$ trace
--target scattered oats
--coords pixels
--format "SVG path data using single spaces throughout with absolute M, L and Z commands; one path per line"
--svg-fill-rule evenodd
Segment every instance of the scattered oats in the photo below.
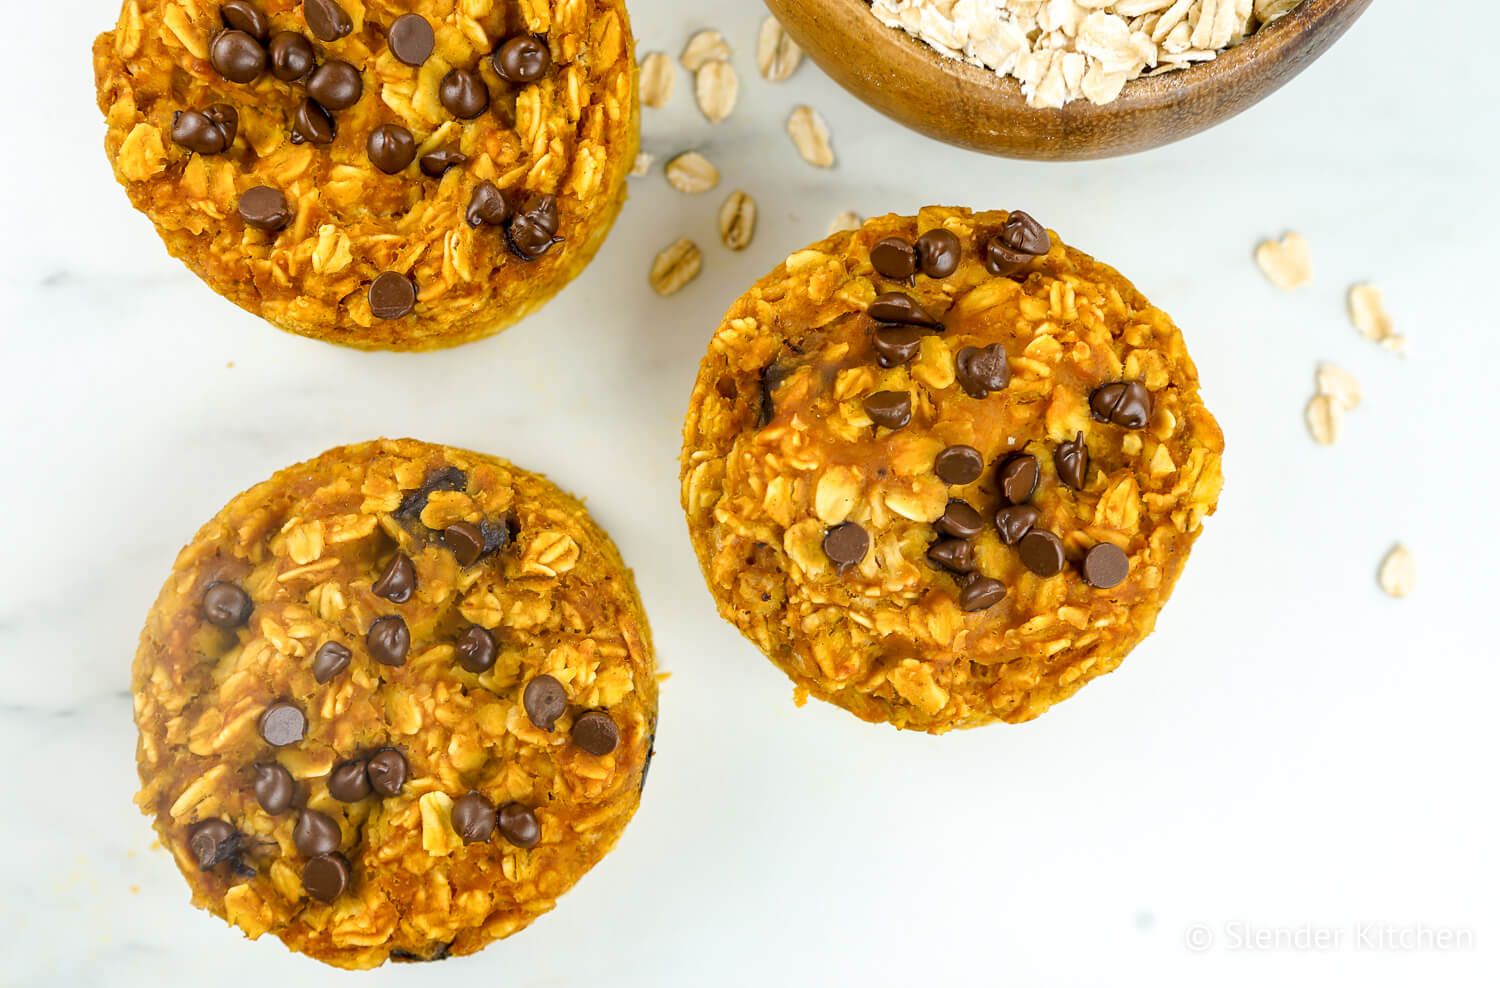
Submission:
M 718 220 L 721 239 L 725 246 L 734 251 L 744 250 L 751 242 L 755 232 L 757 220 L 757 205 L 753 197 L 741 190 L 736 190 L 727 197 L 720 209 Z
M 739 87 L 738 76 L 731 64 L 723 60 L 713 60 L 704 64 L 695 74 L 695 92 L 699 109 L 711 123 L 719 123 L 731 114 L 737 102 Z
M 803 51 L 791 38 L 773 14 L 764 20 L 760 28 L 757 47 L 757 64 L 761 76 L 769 82 L 781 82 L 790 77 L 802 63 Z
M 1378 572 L 1378 581 L 1381 588 L 1388 596 L 1398 599 L 1408 597 L 1414 588 L 1416 576 L 1415 560 L 1411 551 L 1397 542 L 1388 552 L 1380 565 Z
M 832 168 L 835 162 L 835 156 L 831 146 L 828 128 L 820 114 L 809 106 L 799 104 L 792 112 L 787 121 L 787 130 L 798 152 L 808 164 L 821 168 Z
M 682 238 L 667 247 L 657 254 L 653 261 L 649 275 L 649 282 L 658 295 L 665 297 L 675 294 L 697 277 L 702 268 L 702 254 L 700 248 L 691 239 Z
M 632 167 L 628 175 L 634 177 L 640 177 L 649 173 L 655 161 L 655 156 L 647 152 L 642 151 L 637 153 Z
M 861 215 L 853 211 L 845 211 L 835 216 L 829 225 L 827 233 L 830 236 L 840 232 L 858 230 L 865 222 Z
M 1366 339 L 1377 343 L 1394 352 L 1404 352 L 1406 345 L 1405 337 L 1395 331 L 1393 321 L 1385 309 L 1381 290 L 1371 283 L 1360 283 L 1351 287 L 1348 294 L 1348 310 L 1351 321 Z
M 1316 442 L 1325 446 L 1334 444 L 1339 437 L 1342 427 L 1343 408 L 1331 395 L 1320 393 L 1313 396 L 1306 407 L 1305 416 L 1309 431 Z
M 1317 369 L 1316 380 L 1318 393 L 1330 397 L 1344 411 L 1351 411 L 1359 407 L 1362 401 L 1362 394 L 1359 382 L 1351 373 L 1335 365 L 1323 362 Z
M 667 162 L 664 170 L 667 181 L 677 190 L 685 194 L 698 194 L 710 191 L 718 185 L 720 178 L 719 170 L 706 158 L 696 151 L 689 151 L 678 155 Z
M 721 33 L 715 30 L 705 29 L 694 34 L 687 43 L 680 57 L 681 65 L 690 72 L 696 73 L 707 62 L 715 60 L 727 61 L 732 53 Z
M 1255 252 L 1255 261 L 1267 279 L 1276 287 L 1284 291 L 1290 291 L 1309 283 L 1312 277 L 1310 250 L 1304 238 L 1296 232 L 1288 232 L 1279 240 L 1265 240 L 1260 243 Z
M 661 52 L 653 51 L 644 56 L 640 63 L 639 84 L 640 102 L 649 108 L 662 108 L 668 103 L 675 87 L 675 68 L 668 56 Z

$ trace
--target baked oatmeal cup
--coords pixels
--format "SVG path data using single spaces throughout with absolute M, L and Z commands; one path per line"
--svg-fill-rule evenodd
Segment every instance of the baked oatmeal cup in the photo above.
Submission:
M 1117 666 L 1153 626 L 1221 489 L 1222 432 L 1199 398 L 1197 374 L 1177 327 L 1117 272 L 1061 242 L 1027 214 L 933 207 L 915 217 L 883 216 L 794 253 L 733 305 L 708 346 L 687 412 L 681 461 L 682 499 L 694 548 L 720 612 L 808 694 L 836 703 L 864 719 L 934 733 L 996 721 L 1025 722 Z
M 610 540 L 578 502 L 542 478 L 493 457 L 408 439 L 345 446 L 283 471 L 232 499 L 183 549 L 145 624 L 132 672 L 142 789 L 136 799 L 189 883 L 194 901 L 254 938 L 271 932 L 292 949 L 343 969 L 468 954 L 526 927 L 611 849 L 638 805 L 650 759 L 656 712 L 654 661 L 647 623 L 631 577 Z
M 106 152 L 132 203 L 152 220 L 168 249 L 216 291 L 284 330 L 362 349 L 420 350 L 455 345 L 497 332 L 538 308 L 584 268 L 601 245 L 622 204 L 637 145 L 636 73 L 624 0 L 128 0 L 116 27 L 93 45 L 98 101 L 107 121 Z

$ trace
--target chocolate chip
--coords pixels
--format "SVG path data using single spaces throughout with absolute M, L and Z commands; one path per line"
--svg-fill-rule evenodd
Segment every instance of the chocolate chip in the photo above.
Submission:
M 505 229 L 505 237 L 512 254 L 524 261 L 535 261 L 561 240 L 556 235 L 560 221 L 555 198 L 551 195 L 532 196 L 521 211 L 516 214 Z
M 464 472 L 455 467 L 447 466 L 434 471 L 425 478 L 423 484 L 404 498 L 394 513 L 396 517 L 409 520 L 418 519 L 425 507 L 431 494 L 437 491 L 464 491 L 467 485 L 467 478 Z
M 521 35 L 507 40 L 492 54 L 492 65 L 499 76 L 508 82 L 524 85 L 541 79 L 551 64 L 551 54 L 546 44 L 531 35 Z
M 935 228 L 919 236 L 916 246 L 921 272 L 931 278 L 947 278 L 957 270 L 962 254 L 961 244 L 958 237 L 950 231 L 942 228 Z
M 350 884 L 351 870 L 348 861 L 342 854 L 332 853 L 317 856 L 306 862 L 302 872 L 302 883 L 305 891 L 312 897 L 323 902 L 332 902 L 345 892 Z
M 238 211 L 242 220 L 247 226 L 267 232 L 276 232 L 288 225 L 292 218 L 292 212 L 285 196 L 280 190 L 265 186 L 256 186 L 243 193 L 238 200 Z
M 998 511 L 995 518 L 1000 540 L 1004 545 L 1014 546 L 1027 534 L 1040 519 L 1041 513 L 1035 506 L 1027 504 L 1004 507 Z
M 615 750 L 619 741 L 619 733 L 616 724 L 606 712 L 594 710 L 584 713 L 574 723 L 571 734 L 572 742 L 587 753 L 597 756 L 607 755 Z
M 390 320 L 402 318 L 413 310 L 417 299 L 416 287 L 410 277 L 399 272 L 388 271 L 380 274 L 372 282 L 368 290 L 368 300 L 372 314 L 375 318 Z
M 330 144 L 335 140 L 337 131 L 335 123 L 328 111 L 312 99 L 303 99 L 294 112 L 291 133 L 291 140 L 294 145 L 306 142 L 318 145 Z
M 472 565 L 480 559 L 485 550 L 485 542 L 483 533 L 479 525 L 466 521 L 461 521 L 447 527 L 443 532 L 443 542 L 460 565 L 466 567 Z
M 232 105 L 217 102 L 203 111 L 187 110 L 174 115 L 170 136 L 174 142 L 198 154 L 211 155 L 220 153 L 228 149 L 233 143 L 238 128 L 238 114 Z
M 306 733 L 307 721 L 303 711 L 290 701 L 278 701 L 265 708 L 258 721 L 259 732 L 265 741 L 275 747 L 282 747 L 301 741 Z
M 1094 418 L 1130 429 L 1144 428 L 1149 422 L 1153 406 L 1153 400 L 1151 394 L 1144 384 L 1138 381 L 1109 383 L 1096 389 L 1090 396 L 1090 407 Z
M 382 124 L 372 130 L 367 140 L 367 154 L 373 165 L 386 174 L 396 174 L 403 170 L 416 158 L 416 145 L 411 132 L 405 128 L 394 124 Z
M 344 671 L 350 663 L 352 655 L 350 649 L 338 642 L 330 641 L 322 644 L 315 653 L 311 667 L 315 680 L 320 684 L 325 684 Z
M 489 631 L 482 627 L 475 625 L 470 627 L 458 637 L 455 648 L 459 663 L 465 669 L 476 674 L 485 672 L 495 664 L 497 656 L 497 646 L 493 636 Z
M 433 178 L 441 178 L 451 168 L 464 164 L 467 160 L 467 156 L 458 152 L 446 150 L 439 150 L 422 155 L 419 161 L 419 167 L 423 174 Z
M 246 0 L 225 0 L 220 7 L 220 19 L 226 27 L 243 32 L 262 42 L 266 41 L 269 34 L 269 21 L 263 12 Z
M 244 625 L 248 620 L 253 608 L 253 604 L 248 594 L 241 588 L 231 583 L 223 582 L 210 583 L 205 591 L 201 604 L 201 610 L 204 617 L 208 622 L 220 628 L 231 629 Z
M 284 30 L 274 35 L 269 42 L 269 61 L 272 75 L 281 81 L 292 82 L 302 79 L 315 67 L 316 53 L 311 43 L 301 34 Z
M 960 608 L 966 612 L 982 611 L 1001 601 L 1006 595 L 1006 588 L 996 578 L 980 577 L 969 582 L 960 593 L 959 602 Z
M 267 59 L 266 51 L 254 37 L 242 30 L 226 30 L 219 33 L 210 43 L 209 60 L 214 69 L 224 78 L 232 82 L 243 84 L 253 82 L 265 68 Z
M 375 753 L 369 758 L 367 766 L 367 776 L 372 790 L 380 796 L 389 797 L 398 796 L 408 776 L 408 764 L 406 758 L 398 749 L 386 748 Z
M 466 120 L 476 118 L 488 108 L 490 99 L 489 92 L 478 73 L 462 69 L 453 69 L 444 76 L 439 85 L 439 101 L 455 117 Z
M 523 707 L 531 723 L 540 730 L 551 732 L 554 728 L 556 720 L 565 711 L 567 704 L 567 694 L 561 683 L 552 676 L 544 674 L 535 677 L 528 682 L 523 692 Z
M 354 106 L 360 99 L 363 87 L 361 74 L 357 68 L 345 61 L 334 60 L 326 62 L 313 71 L 306 84 L 307 93 L 322 106 L 331 111 L 340 111 Z
M 346 11 L 334 0 L 303 0 L 303 13 L 305 21 L 315 37 L 325 42 L 332 42 L 350 34 L 353 28 L 353 23 Z
M 518 802 L 511 802 L 501 807 L 497 814 L 497 828 L 504 839 L 512 845 L 525 849 L 533 848 L 540 841 L 540 828 L 536 817 L 532 810 Z
M 1043 577 L 1053 577 L 1062 571 L 1065 560 L 1062 542 L 1054 533 L 1041 529 L 1033 528 L 1017 542 L 1017 549 L 1024 565 L 1032 572 Z
M 910 423 L 912 412 L 911 400 L 908 391 L 878 391 L 866 397 L 862 405 L 874 425 L 894 429 L 901 429 Z
M 392 23 L 387 36 L 387 43 L 393 55 L 401 62 L 416 67 L 423 65 L 432 54 L 435 40 L 432 25 L 422 16 L 412 12 L 400 16 Z
M 1086 486 L 1089 464 L 1089 453 L 1080 430 L 1073 440 L 1063 441 L 1056 449 L 1054 455 L 1054 464 L 1060 480 L 1067 486 L 1075 490 L 1081 490 Z
M 466 220 L 471 227 L 478 227 L 482 225 L 501 226 L 510 216 L 510 206 L 505 194 L 489 181 L 481 181 L 473 190 L 465 214 Z
M 357 802 L 364 799 L 370 795 L 371 789 L 367 773 L 367 762 L 363 759 L 350 759 L 335 765 L 328 777 L 327 786 L 329 794 L 334 798 L 343 802 Z
M 830 560 L 841 571 L 857 565 L 864 559 L 869 549 L 870 539 L 868 533 L 859 524 L 852 522 L 845 522 L 828 529 L 822 541 L 822 548 Z
M 983 472 L 984 464 L 983 458 L 977 449 L 966 445 L 955 445 L 946 448 L 937 454 L 934 463 L 934 470 L 937 476 L 947 484 L 958 486 L 969 484 L 978 479 Z
M 998 234 L 986 242 L 983 258 L 984 266 L 993 274 L 1003 276 L 1013 275 L 1020 272 L 1036 257 L 1046 254 L 1051 248 L 1050 238 L 1043 226 L 1025 212 L 1015 210 L 1008 217 Z
M 997 468 L 997 480 L 1002 498 L 1009 505 L 1023 504 L 1032 497 L 1038 485 L 1040 475 L 1039 464 L 1035 456 L 1025 453 L 1015 453 L 1006 457 Z
M 376 619 L 370 626 L 366 636 L 366 644 L 372 658 L 381 664 L 398 667 L 404 665 L 410 648 L 410 633 L 404 620 L 395 614 Z
M 410 599 L 416 585 L 416 572 L 411 559 L 401 552 L 396 552 L 388 562 L 381 575 L 371 588 L 373 593 L 394 603 L 405 603 Z
M 870 261 L 876 272 L 886 278 L 897 280 L 905 280 L 913 277 L 917 269 L 917 250 L 907 241 L 898 237 L 889 237 L 878 242 L 870 249 Z
M 759 375 L 759 408 L 758 425 L 763 428 L 771 422 L 775 416 L 774 393 L 792 373 L 791 369 L 774 360 L 762 368 Z
M 193 825 L 189 830 L 188 843 L 189 849 L 201 870 L 209 870 L 239 854 L 243 845 L 243 837 L 231 824 L 221 819 L 208 819 Z
M 1084 579 L 1087 584 L 1098 589 L 1111 589 L 1124 581 L 1129 571 L 1129 559 L 1125 552 L 1115 545 L 1107 542 L 1095 545 L 1085 553 L 1082 569 Z
M 293 840 L 297 851 L 308 858 L 336 851 L 342 842 L 342 834 L 339 824 L 330 816 L 314 810 L 303 809 L 293 829 Z
M 983 519 L 979 512 L 965 501 L 956 499 L 949 501 L 942 516 L 934 523 L 934 527 L 939 533 L 953 538 L 970 539 L 978 535 L 983 529 Z
M 909 296 L 903 293 L 892 292 L 879 295 L 867 306 L 867 313 L 871 318 L 883 323 L 941 328 L 941 322 L 925 310 L 922 306 Z
M 916 357 L 920 350 L 920 342 L 928 333 L 920 328 L 912 326 L 882 326 L 875 329 L 872 338 L 879 365 L 888 368 L 908 363 Z
M 454 830 L 460 837 L 464 844 L 468 844 L 487 840 L 493 832 L 496 821 L 496 811 L 491 801 L 479 793 L 471 791 L 453 802 L 451 813 L 451 823 Z
M 981 348 L 966 346 L 961 348 L 955 356 L 955 377 L 965 393 L 974 398 L 986 398 L 990 393 L 1004 390 L 1009 383 L 1010 373 L 1006 351 L 999 343 Z
M 974 564 L 973 546 L 969 541 L 957 538 L 941 539 L 931 545 L 927 553 L 927 558 L 934 563 L 955 573 L 968 573 L 972 571 Z
M 269 815 L 278 815 L 287 811 L 292 804 L 295 788 L 293 779 L 289 771 L 277 762 L 256 763 L 253 767 L 255 775 L 253 790 L 260 807 Z

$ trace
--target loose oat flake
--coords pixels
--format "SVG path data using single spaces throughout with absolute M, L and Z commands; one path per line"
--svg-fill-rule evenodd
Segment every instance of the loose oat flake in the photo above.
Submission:
M 704 116 L 712 123 L 719 123 L 731 114 L 737 102 L 739 87 L 738 76 L 730 63 L 723 60 L 711 60 L 700 67 L 695 74 L 695 93 L 698 105 Z
M 799 105 L 792 112 L 787 121 L 787 130 L 798 152 L 808 164 L 821 168 L 831 168 L 835 162 L 835 156 L 830 143 L 830 135 L 826 124 L 820 114 L 809 106 Z
M 662 108 L 668 103 L 675 87 L 675 69 L 670 59 L 663 52 L 650 52 L 641 60 L 639 76 L 640 103 L 651 108 Z
M 1313 396 L 1306 407 L 1305 416 L 1310 435 L 1321 445 L 1333 445 L 1341 435 L 1343 408 L 1331 395 L 1319 393 Z
M 690 72 L 695 73 L 707 63 L 714 60 L 728 61 L 732 53 L 721 33 L 715 30 L 705 29 L 694 34 L 689 40 L 680 57 L 681 64 Z
M 1290 291 L 1300 287 L 1311 281 L 1312 273 L 1310 250 L 1306 240 L 1295 231 L 1286 233 L 1280 240 L 1265 240 L 1258 245 L 1255 252 L 1255 261 L 1267 279 L 1276 287 L 1284 291 Z
M 629 173 L 630 177 L 640 177 L 648 174 L 653 165 L 656 157 L 645 150 L 637 153 L 632 167 Z
M 790 77 L 801 64 L 803 53 L 799 45 L 788 36 L 779 21 L 773 16 L 768 16 L 762 23 L 758 37 L 757 50 L 757 65 L 761 76 L 769 82 L 781 82 Z
M 745 249 L 753 239 L 757 221 L 757 205 L 753 197 L 741 190 L 736 190 L 727 197 L 720 210 L 718 220 L 721 239 L 725 246 L 732 250 L 737 251 Z
M 649 275 L 650 285 L 662 297 L 674 295 L 697 277 L 702 268 L 702 254 L 700 248 L 691 239 L 682 238 L 662 250 L 654 259 Z
M 710 191 L 718 185 L 720 178 L 719 170 L 706 158 L 696 151 L 688 151 L 678 155 L 667 162 L 664 169 L 667 180 L 675 189 L 685 194 L 698 194 Z
M 1327 396 L 1336 402 L 1343 411 L 1351 411 L 1359 407 L 1362 401 L 1362 394 L 1359 382 L 1351 373 L 1333 364 L 1323 363 L 1317 368 L 1316 381 L 1318 393 Z
M 1405 337 L 1395 331 L 1393 320 L 1384 307 L 1382 291 L 1371 283 L 1359 283 L 1349 289 L 1347 304 L 1351 321 L 1365 338 L 1395 352 L 1402 352 L 1405 348 Z
M 838 214 L 831 220 L 826 234 L 830 236 L 840 232 L 857 230 L 863 225 L 864 219 L 859 213 L 847 210 Z
M 1388 596 L 1398 599 L 1408 597 L 1414 588 L 1416 573 L 1415 559 L 1410 550 L 1399 543 L 1392 547 L 1384 558 L 1378 570 L 1378 581 L 1381 588 Z

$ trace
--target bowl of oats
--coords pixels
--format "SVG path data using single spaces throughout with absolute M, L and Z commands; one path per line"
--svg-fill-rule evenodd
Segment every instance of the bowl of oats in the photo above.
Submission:
M 765 0 L 789 34 L 836 81 L 877 110 L 922 133 L 958 146 L 1011 157 L 1050 160 L 1097 159 L 1147 150 L 1191 136 L 1245 111 L 1289 81 L 1331 46 L 1370 5 L 1371 0 Z

